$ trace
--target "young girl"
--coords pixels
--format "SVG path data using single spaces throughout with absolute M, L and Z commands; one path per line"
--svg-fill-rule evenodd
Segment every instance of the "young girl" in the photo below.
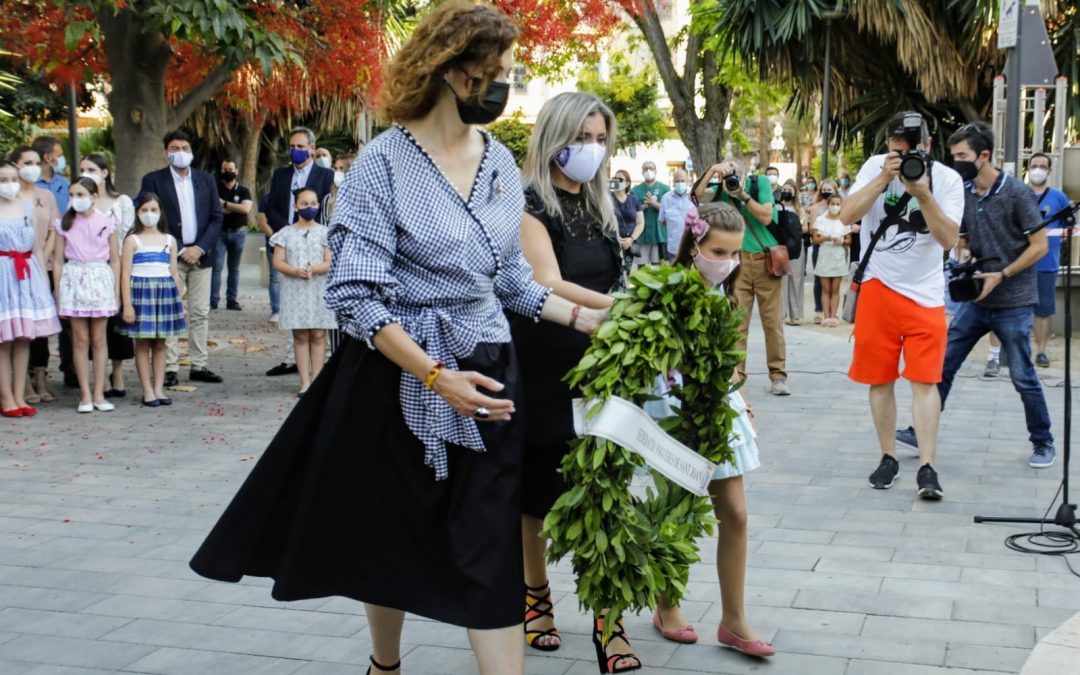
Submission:
M 135 223 L 135 210 L 131 198 L 118 192 L 113 184 L 111 167 L 106 156 L 100 153 L 91 153 L 80 162 L 80 174 L 95 181 L 100 189 L 95 208 L 101 213 L 113 219 L 118 228 L 118 241 L 123 242 Z M 105 391 L 105 398 L 124 397 L 126 393 L 123 377 L 123 362 L 134 358 L 134 347 L 131 339 L 126 337 L 119 332 L 121 321 L 119 315 L 108 318 L 106 330 L 106 340 L 108 356 L 112 366 L 109 389 Z
M 142 388 L 144 407 L 171 405 L 171 400 L 163 395 L 166 361 L 166 338 L 185 336 L 186 328 L 180 278 L 177 267 L 177 243 L 169 233 L 166 219 L 157 195 L 147 192 L 140 196 L 136 214 L 136 223 L 123 245 L 121 291 L 123 311 L 119 332 L 134 340 L 136 365 Z
M 848 269 L 847 247 L 850 241 L 850 229 L 837 219 L 841 209 L 842 196 L 834 193 L 828 200 L 828 211 L 817 218 L 812 229 L 812 238 L 814 243 L 820 246 L 818 258 L 815 267 L 815 274 L 822 282 L 822 304 L 824 315 L 823 326 L 834 327 L 839 325 L 837 314 L 840 297 L 840 287 L 842 278 Z
M 772 656 L 776 649 L 755 634 L 745 614 L 745 575 L 747 555 L 747 510 L 742 475 L 760 466 L 749 406 L 738 391 L 729 394 L 729 402 L 740 414 L 733 424 L 732 448 L 735 462 L 719 464 L 708 488 L 713 502 L 718 534 L 716 562 L 720 586 L 723 613 L 717 636 L 720 643 L 749 655 L 763 657 Z M 694 264 L 707 281 L 715 285 L 722 285 L 729 298 L 733 295 L 734 281 L 738 274 L 739 256 L 743 237 L 744 221 L 738 210 L 726 203 L 715 202 L 700 206 L 698 216 L 689 215 L 674 264 L 687 266 Z M 652 622 L 665 638 L 680 643 L 697 642 L 697 634 L 677 606 L 669 605 L 662 597 Z
M 95 207 L 99 190 L 95 180 L 83 177 L 70 184 L 70 208 L 54 226 L 57 236 L 53 248 L 53 264 L 58 312 L 61 317 L 70 319 L 73 338 L 73 360 L 81 392 L 78 412 L 111 411 L 116 408 L 104 398 L 107 365 L 106 328 L 107 318 L 116 313 L 118 302 L 119 249 L 116 223 L 110 218 L 98 212 Z M 93 394 L 90 389 L 88 354 L 91 348 L 93 353 Z
M 334 315 L 326 306 L 324 296 L 326 275 L 330 268 L 331 256 L 327 241 L 327 228 L 318 222 L 320 207 L 317 193 L 310 189 L 301 189 L 296 194 L 295 210 L 298 217 L 297 222 L 282 229 L 271 237 L 270 243 L 274 248 L 273 266 L 283 277 L 281 284 L 281 310 L 278 327 L 293 332 L 295 353 L 300 382 L 298 396 L 302 396 L 323 367 L 326 351 L 326 330 L 337 328 Z
M 29 146 L 19 146 L 12 150 L 8 157 L 18 167 L 20 183 L 19 198 L 30 213 L 30 219 L 35 231 L 34 253 L 48 278 L 51 267 L 51 248 L 53 236 L 51 224 L 61 217 L 52 191 L 37 186 L 36 182 L 41 176 L 41 156 Z M 49 356 L 49 338 L 41 337 L 31 341 L 29 359 L 33 390 L 27 392 L 26 399 L 27 403 L 50 402 L 56 400 L 46 385 Z
M 28 369 L 31 340 L 60 333 L 60 327 L 43 267 L 35 254 L 38 246 L 31 210 L 19 199 L 20 185 L 19 168 L 10 161 L 0 159 L 0 413 L 5 417 L 34 416 L 37 410 L 27 405 L 24 395 Z

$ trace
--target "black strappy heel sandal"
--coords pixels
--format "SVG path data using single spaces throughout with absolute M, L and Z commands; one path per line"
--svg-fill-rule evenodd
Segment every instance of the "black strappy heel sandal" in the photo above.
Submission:
M 371 655 L 369 659 L 372 665 L 368 667 L 367 675 L 371 675 L 372 671 L 372 667 L 381 672 L 391 672 L 400 669 L 401 665 L 401 661 L 400 660 L 395 664 L 391 666 L 385 666 L 378 663 Z
M 599 673 L 606 674 L 623 673 L 638 670 L 642 668 L 641 660 L 632 653 L 609 656 L 606 651 L 607 644 L 616 639 L 621 639 L 629 645 L 621 618 L 616 624 L 616 628 L 605 643 L 603 639 L 603 627 L 604 617 L 594 617 L 593 643 L 596 651 Z M 623 660 L 632 660 L 633 664 L 616 667 L 616 663 Z
M 530 630 L 529 624 L 542 617 L 550 617 L 554 622 L 554 609 L 550 591 L 549 582 L 537 587 L 526 586 L 524 627 L 526 644 L 535 649 L 546 652 L 553 652 L 561 647 L 561 638 L 558 631 L 555 627 L 545 630 Z M 554 637 L 560 641 L 551 644 L 543 644 L 539 641 L 546 636 Z M 542 596 L 535 594 L 544 590 L 548 592 Z

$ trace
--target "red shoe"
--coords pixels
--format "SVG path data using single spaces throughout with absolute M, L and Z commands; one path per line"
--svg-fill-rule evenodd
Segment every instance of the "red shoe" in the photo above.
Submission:
M 776 652 L 775 648 L 769 643 L 763 640 L 759 640 L 751 641 L 742 639 L 722 625 L 719 625 L 717 638 L 720 643 L 750 656 L 763 657 L 768 657 L 773 656 Z
M 11 410 L 0 410 L 0 414 L 4 417 L 13 418 L 24 417 L 24 412 L 22 408 L 16 408 Z
M 37 411 L 34 407 L 25 407 L 21 409 L 23 417 L 32 417 L 36 415 Z
M 663 637 L 668 640 L 679 643 L 688 644 L 696 643 L 699 639 L 695 629 L 692 625 L 688 625 L 680 629 L 669 630 L 664 628 L 658 612 L 654 612 L 653 619 L 653 624 Z

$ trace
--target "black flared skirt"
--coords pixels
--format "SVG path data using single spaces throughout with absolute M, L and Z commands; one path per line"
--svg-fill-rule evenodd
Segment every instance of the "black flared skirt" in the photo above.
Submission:
M 234 583 L 246 575 L 274 578 L 272 597 L 282 601 L 343 596 L 469 628 L 490 629 L 521 624 L 523 584 L 520 528 L 523 445 L 520 422 L 478 424 L 487 452 L 448 445 L 449 478 L 436 482 L 433 469 L 424 465 L 424 448 L 404 422 L 399 400 L 400 368 L 362 343 L 345 337 L 326 367 L 294 409 L 190 563 L 193 571 L 207 578 Z M 478 371 L 507 385 L 500 397 L 512 397 L 521 411 L 516 365 L 511 344 L 481 344 L 470 358 L 461 360 L 460 369 Z

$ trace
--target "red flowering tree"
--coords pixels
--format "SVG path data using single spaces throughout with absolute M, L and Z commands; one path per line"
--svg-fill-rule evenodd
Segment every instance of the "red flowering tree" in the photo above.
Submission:
M 5 0 L 0 19 L 0 48 L 8 48 L 54 83 L 105 81 L 109 84 L 108 103 L 115 127 L 119 188 L 133 192 L 141 175 L 161 165 L 161 136 L 187 122 L 193 113 L 213 99 L 212 111 L 233 127 L 251 132 L 272 119 L 285 120 L 348 101 L 373 101 L 380 82 L 381 62 L 389 49 L 385 18 L 421 4 L 413 0 L 74 0 Z M 600 42 L 616 28 L 618 20 L 607 0 L 498 0 L 494 2 L 522 25 L 521 57 L 541 69 L 556 70 L 572 58 L 596 54 Z M 257 153 L 258 144 L 248 132 L 240 143 L 247 153 Z

